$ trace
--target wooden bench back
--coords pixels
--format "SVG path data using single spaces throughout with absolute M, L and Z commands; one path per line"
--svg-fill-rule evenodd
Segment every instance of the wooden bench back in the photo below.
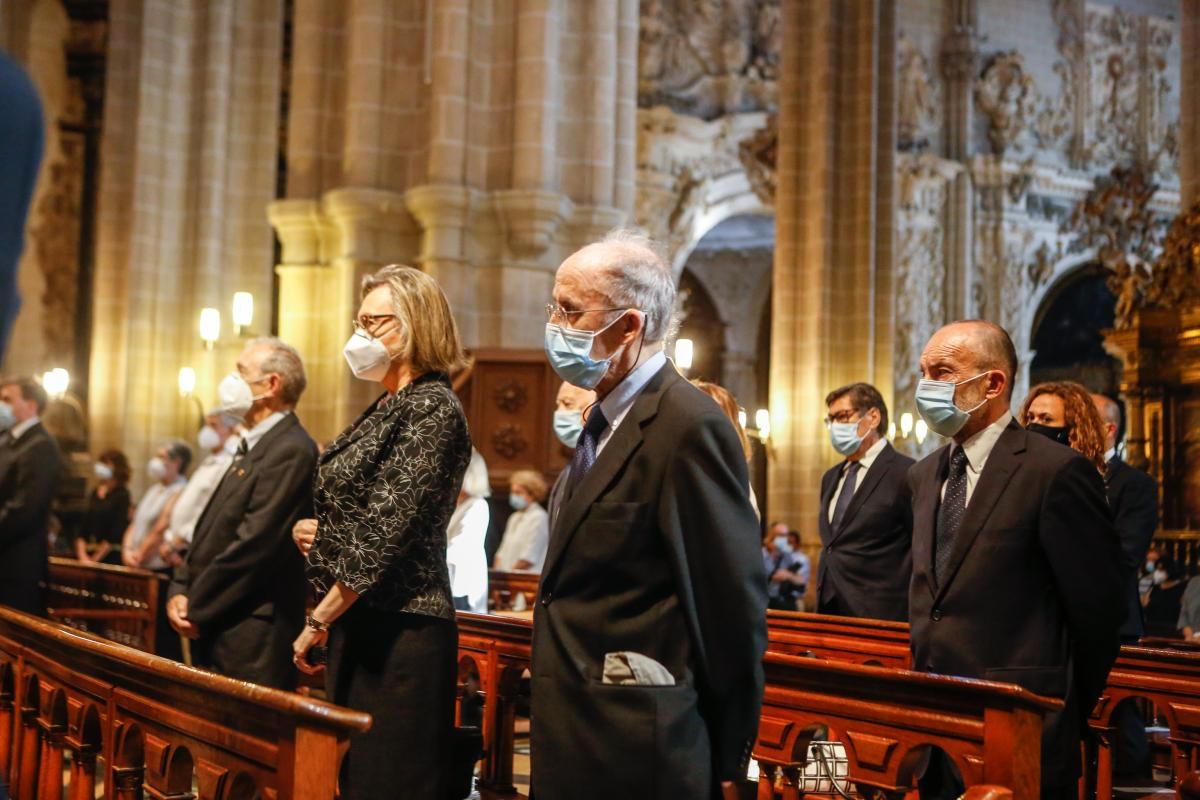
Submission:
M 50 559 L 46 589 L 48 616 L 61 623 L 146 652 L 155 652 L 156 617 L 160 591 L 165 591 L 164 580 L 157 573 L 140 569 L 103 564 L 84 564 L 74 559 L 54 557 Z

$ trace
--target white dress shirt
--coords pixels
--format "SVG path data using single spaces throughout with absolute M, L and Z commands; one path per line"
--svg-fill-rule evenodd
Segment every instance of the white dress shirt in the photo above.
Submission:
M 866 474 L 878 456 L 887 445 L 887 439 L 881 436 L 878 441 L 872 445 L 858 462 L 860 466 L 853 491 L 855 493 L 862 484 Z M 835 491 L 831 497 L 827 511 L 827 520 L 832 523 L 835 508 L 844 486 L 849 470 L 850 461 L 845 461 Z
M 966 473 L 967 480 L 965 505 L 968 505 L 980 476 L 993 449 L 1001 435 L 1013 418 L 1011 413 L 1005 412 L 1002 416 L 986 428 L 974 435 L 961 445 L 966 455 L 968 463 Z M 952 441 L 950 453 L 952 456 L 955 448 L 961 446 Z M 941 495 L 944 499 L 947 481 L 943 481 Z
M 548 514 L 540 504 L 532 503 L 523 510 L 514 512 L 508 519 L 500 546 L 495 556 L 494 565 L 497 570 L 512 571 L 516 563 L 523 560 L 531 563 L 525 570 L 532 572 L 541 572 L 547 551 L 549 535 Z
M 231 436 L 220 450 L 207 456 L 195 470 L 173 506 L 165 539 L 173 548 L 180 548 L 191 544 L 196 524 L 232 461 L 237 445 L 238 437 Z M 233 449 L 228 448 L 228 442 L 233 442 Z
M 447 563 L 450 575 L 452 597 L 466 597 L 470 611 L 476 613 L 487 613 L 488 575 L 485 548 L 485 542 L 490 516 L 487 500 L 482 497 L 469 497 L 456 506 L 448 524 L 447 535 Z
M 597 457 L 628 414 L 637 398 L 648 383 L 665 365 L 667 360 L 665 354 L 660 350 L 628 375 L 598 404 L 608 424 L 597 443 Z
M 40 418 L 36 415 L 24 421 L 14 424 L 9 431 L 12 441 L 16 441 L 28 430 L 40 422 Z
M 274 427 L 288 415 L 292 413 L 291 411 L 280 411 L 271 414 L 248 431 L 242 434 L 242 438 L 246 443 L 246 447 L 247 451 L 252 450 L 257 443 Z

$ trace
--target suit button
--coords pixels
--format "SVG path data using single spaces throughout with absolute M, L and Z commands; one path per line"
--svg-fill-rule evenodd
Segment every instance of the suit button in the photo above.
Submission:
M 542 595 L 540 603 L 543 607 L 548 606 L 551 602 L 553 598 L 553 592 L 546 592 Z
M 936 622 L 941 620 L 943 616 L 941 609 L 934 609 L 931 613 L 931 619 Z
M 832 546 L 828 546 L 827 545 L 826 550 L 827 553 L 831 553 L 833 549 Z

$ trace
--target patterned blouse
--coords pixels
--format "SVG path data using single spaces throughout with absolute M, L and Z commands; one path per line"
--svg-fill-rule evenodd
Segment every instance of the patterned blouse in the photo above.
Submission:
M 450 619 L 454 616 L 446 558 L 446 531 L 472 450 L 464 412 L 445 375 L 427 373 L 392 396 L 384 394 L 319 457 L 313 496 L 319 532 L 307 558 L 307 575 L 322 595 L 338 580 L 362 596 L 359 601 L 381 610 L 414 613 Z

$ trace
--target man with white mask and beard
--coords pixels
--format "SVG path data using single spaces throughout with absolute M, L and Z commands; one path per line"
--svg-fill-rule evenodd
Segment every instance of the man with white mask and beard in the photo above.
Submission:
M 304 625 L 305 583 L 302 558 L 291 542 L 291 529 L 298 520 L 312 516 L 312 480 L 318 449 L 293 411 L 307 383 L 298 351 L 275 337 L 251 340 L 239 357 L 236 369 L 218 387 L 219 410 L 242 420 L 244 431 L 231 463 L 196 524 L 187 558 L 176 570 L 169 592 L 168 615 L 174 629 L 193 641 L 191 649 L 194 664 L 225 675 L 281 689 L 293 689 L 295 682 L 291 644 Z

